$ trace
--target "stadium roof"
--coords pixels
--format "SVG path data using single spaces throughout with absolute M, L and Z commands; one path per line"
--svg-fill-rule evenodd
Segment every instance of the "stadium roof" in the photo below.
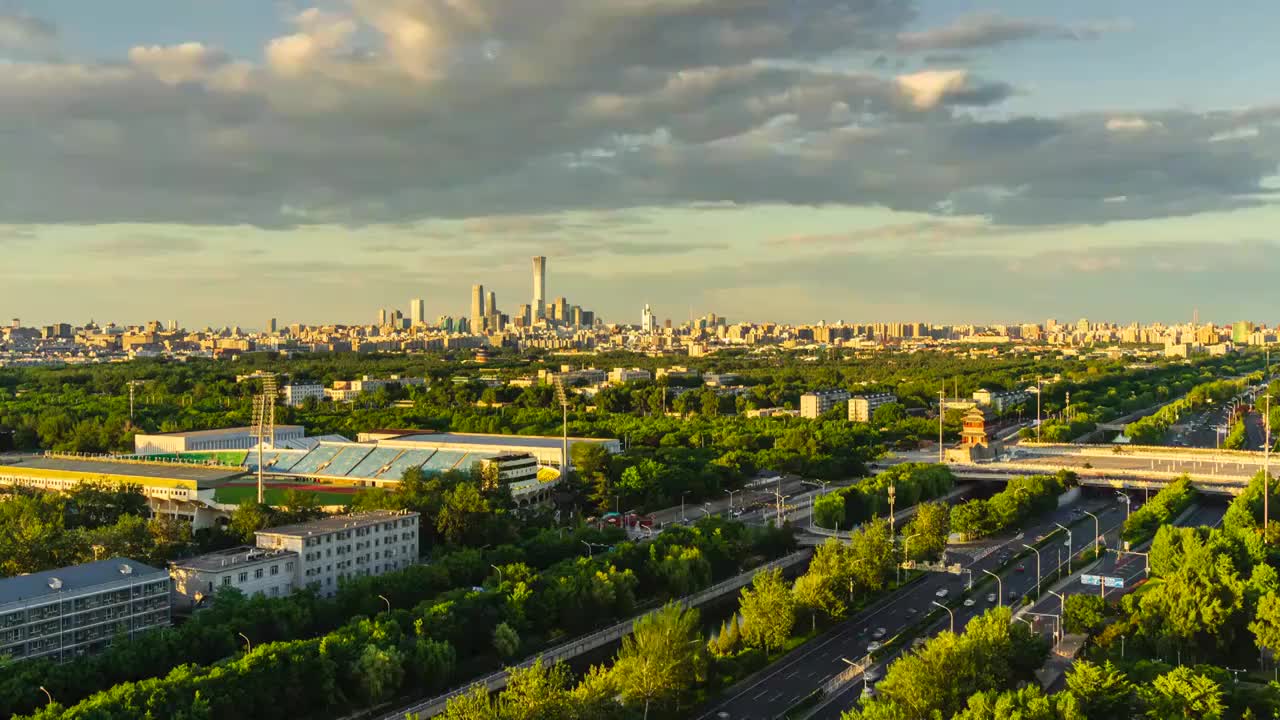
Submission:
M 384 444 L 413 443 L 425 445 L 482 446 L 500 446 L 514 448 L 536 447 L 551 449 L 560 449 L 564 440 L 558 436 L 535 436 L 467 433 L 425 433 L 421 434 L 399 437 L 384 442 Z M 599 443 L 616 442 L 616 439 L 600 438 L 568 437 L 569 442 L 580 442 Z
M 154 437 L 158 436 L 173 437 L 183 436 L 190 437 L 200 437 L 230 435 L 240 435 L 251 434 L 255 432 L 254 427 L 237 427 L 203 430 L 181 431 L 166 433 L 140 433 L 139 436 L 148 437 Z M 303 426 L 297 425 L 274 425 L 276 431 L 287 430 L 304 430 Z
M 28 456 L 20 458 L 9 458 L 0 464 L 0 468 L 8 467 L 18 471 L 29 469 L 84 475 L 86 481 L 102 476 L 115 481 L 137 477 L 137 482 L 144 483 L 148 479 L 179 480 L 202 482 L 212 482 L 242 475 L 244 471 L 173 463 L 146 463 L 138 461 L 120 461 L 38 456 Z
M 4 579 L 0 580 L 0 607 L 12 603 L 36 601 L 61 594 L 71 594 L 97 586 L 120 581 L 153 581 L 161 578 L 168 579 L 168 572 L 133 560 L 124 558 L 114 558 L 95 562 Z

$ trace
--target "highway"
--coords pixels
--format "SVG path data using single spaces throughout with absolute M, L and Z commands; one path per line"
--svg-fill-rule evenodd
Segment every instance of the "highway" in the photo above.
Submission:
M 745 685 L 733 689 L 730 694 L 704 708 L 699 718 L 728 720 L 760 720 L 777 717 L 847 667 L 842 658 L 856 661 L 864 657 L 874 629 L 885 628 L 886 640 L 915 622 L 922 614 L 934 609 L 931 603 L 937 599 L 936 592 L 945 587 L 949 598 L 955 598 L 965 588 L 967 577 L 931 573 L 919 581 L 886 597 L 771 665 Z M 1078 520 L 1069 509 L 1065 508 L 1032 522 L 1023 533 L 1008 534 L 979 543 L 948 548 L 947 562 L 959 562 L 973 573 L 975 584 L 985 578 L 981 570 L 996 570 L 1001 552 L 1017 553 L 1024 542 L 1033 543 L 1036 537 L 1050 533 L 1056 522 L 1069 524 Z M 1020 571 L 1010 569 L 1004 573 L 1005 592 L 1035 590 L 1034 558 Z M 1103 500 L 1087 500 L 1085 507 L 1098 513 L 1104 525 L 1123 521 L 1123 507 L 1112 498 Z M 1092 530 L 1079 526 L 1074 532 L 1074 550 L 1079 551 L 1092 543 Z M 957 627 L 990 605 L 980 601 L 973 608 L 956 608 Z M 1046 575 L 1051 570 L 1047 550 L 1043 550 Z M 853 695 L 861 691 L 861 683 L 854 683 Z
M 1101 565 L 1091 573 L 1122 578 L 1128 590 L 1146 577 L 1146 558 L 1136 555 L 1120 556 L 1108 552 Z M 1044 584 L 1041 589 L 1041 599 L 1017 614 L 1032 623 L 1036 630 L 1051 638 L 1054 622 L 1052 618 L 1034 615 L 1060 615 L 1062 600 L 1048 592 L 1050 585 Z M 864 684 L 855 682 L 812 716 L 809 720 L 839 720 L 841 713 L 851 707 L 860 699 Z M 1010 591 L 1023 595 L 1035 596 L 1035 555 L 1024 561 L 1026 572 L 1003 573 L 1002 580 L 1007 603 Z M 1184 527 L 1214 526 L 1221 522 L 1227 506 L 1223 503 L 1199 504 L 1176 525 Z M 1104 514 L 1099 514 L 1099 524 L 1109 547 L 1119 547 L 1119 525 L 1124 519 L 1123 511 L 1113 508 Z M 1086 524 L 1073 527 L 1072 545 L 1076 553 L 1093 544 L 1092 519 L 1085 516 Z M 980 601 L 975 607 L 955 610 L 957 630 L 991 606 Z M 1059 590 L 1060 594 L 1066 595 L 1101 592 L 1096 586 L 1087 586 L 1078 580 Z M 1043 574 L 1049 576 L 1057 569 L 1057 558 L 1050 559 L 1051 545 L 1040 550 Z M 950 620 L 945 618 L 920 635 L 930 637 L 948 628 Z M 876 666 L 881 676 L 890 659 Z

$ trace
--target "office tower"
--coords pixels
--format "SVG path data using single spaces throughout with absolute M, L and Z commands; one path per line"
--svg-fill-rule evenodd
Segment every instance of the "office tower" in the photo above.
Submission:
M 519 309 L 519 313 L 518 317 L 521 323 L 524 327 L 528 327 L 532 324 L 534 311 L 532 306 L 528 304 L 522 304 Z
M 569 311 L 569 306 L 565 297 L 561 296 L 556 299 L 556 319 L 562 323 L 568 323 L 571 319 Z
M 475 284 L 472 288 L 470 326 L 471 333 L 477 333 L 482 331 L 486 314 L 484 288 L 482 284 Z
M 171 319 L 169 322 L 168 328 L 169 332 L 176 332 L 178 328 L 178 321 Z
M 425 324 L 425 306 L 424 301 L 420 298 L 415 298 L 410 300 L 410 321 L 412 326 L 420 326 Z
M 572 324 L 576 327 L 582 327 L 582 308 L 577 305 L 572 305 L 570 313 Z
M 593 311 L 584 310 L 582 313 L 582 322 L 585 327 L 593 327 L 595 324 L 595 317 Z
M 672 329 L 672 320 L 668 317 L 664 322 L 664 327 L 667 331 Z
M 532 321 L 545 318 L 545 280 L 546 260 L 545 256 L 534 256 L 533 261 L 533 288 Z
M 387 311 L 385 308 L 380 308 L 378 315 L 378 326 L 385 326 L 387 322 L 388 318 Z
M 272 335 L 276 334 L 278 330 L 277 319 L 273 317 L 268 320 L 267 326 L 267 332 Z M 176 325 L 176 320 L 174 324 Z
M 643 332 L 650 333 L 654 331 L 654 317 L 649 304 L 645 304 L 642 313 L 641 329 Z
M 496 302 L 496 293 L 490 290 L 487 294 L 487 299 L 485 307 L 485 315 L 491 317 L 499 313 Z

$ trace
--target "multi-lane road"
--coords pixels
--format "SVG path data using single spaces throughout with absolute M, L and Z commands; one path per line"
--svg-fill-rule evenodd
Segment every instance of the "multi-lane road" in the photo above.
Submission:
M 734 720 L 760 720 L 777 717 L 847 667 L 844 659 L 856 661 L 865 656 L 874 631 L 883 627 L 886 639 L 891 639 L 934 608 L 938 590 L 947 589 L 947 601 L 953 601 L 967 585 L 968 575 L 931 574 L 881 600 L 770 666 L 745 684 L 733 689 L 729 695 L 703 709 L 700 718 Z M 1055 523 L 1069 524 L 1080 521 L 1071 509 L 1061 509 L 1028 525 L 1023 531 L 962 548 L 949 548 L 947 562 L 959 562 L 972 573 L 975 584 L 987 577 L 982 570 L 995 571 L 1001 565 L 1000 554 L 1021 552 L 1023 543 L 1034 544 L 1035 538 L 1055 531 Z M 1002 573 L 1004 601 L 1009 593 L 1034 593 L 1036 572 L 1034 557 Z M 1085 508 L 1097 513 L 1105 529 L 1123 521 L 1123 506 L 1111 498 L 1086 501 Z M 972 607 L 955 607 L 957 631 L 970 619 L 990 607 L 984 593 Z M 1093 542 L 1092 521 L 1085 517 L 1087 524 L 1073 527 L 1073 552 L 1079 552 Z M 854 683 L 830 705 L 847 708 L 861 692 L 862 683 Z M 1048 548 L 1041 550 L 1043 574 L 1048 575 L 1057 565 L 1057 552 Z M 947 622 L 930 629 L 930 633 L 945 628 Z

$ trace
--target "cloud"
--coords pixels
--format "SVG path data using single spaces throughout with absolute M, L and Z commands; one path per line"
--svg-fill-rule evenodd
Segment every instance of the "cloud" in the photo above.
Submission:
M 129 60 L 135 66 L 153 75 L 162 82 L 168 84 L 175 84 L 200 80 L 207 78 L 219 67 L 230 61 L 230 57 L 219 49 L 208 47 L 196 41 L 173 46 L 136 46 L 129 51 Z
M 87 251 L 93 254 L 129 261 L 160 256 L 190 254 L 198 253 L 206 248 L 205 242 L 199 238 L 183 236 L 164 235 L 149 233 L 132 233 L 117 236 L 107 241 L 90 246 Z
M 1106 129 L 1115 132 L 1143 132 L 1160 128 L 1162 124 L 1158 121 L 1152 121 L 1142 117 L 1136 116 L 1120 116 L 1109 118 L 1106 123 Z
M 989 14 L 963 17 L 948 26 L 921 31 L 901 33 L 897 37 L 897 46 L 900 51 L 909 52 L 952 50 L 971 50 L 996 47 L 1041 37 L 1078 40 L 1095 38 L 1105 33 L 1128 29 L 1128 23 L 1117 21 L 1071 26 L 1051 22 L 1003 17 Z
M 0 11 L 0 49 L 8 48 L 21 50 L 43 48 L 51 45 L 57 40 L 57 27 L 45 20 L 24 14 L 10 14 Z
M 968 87 L 969 75 L 966 70 L 931 70 L 898 76 L 897 81 L 904 93 L 908 96 L 915 107 L 922 109 L 929 109 L 937 106 L 947 96 L 962 92 Z

